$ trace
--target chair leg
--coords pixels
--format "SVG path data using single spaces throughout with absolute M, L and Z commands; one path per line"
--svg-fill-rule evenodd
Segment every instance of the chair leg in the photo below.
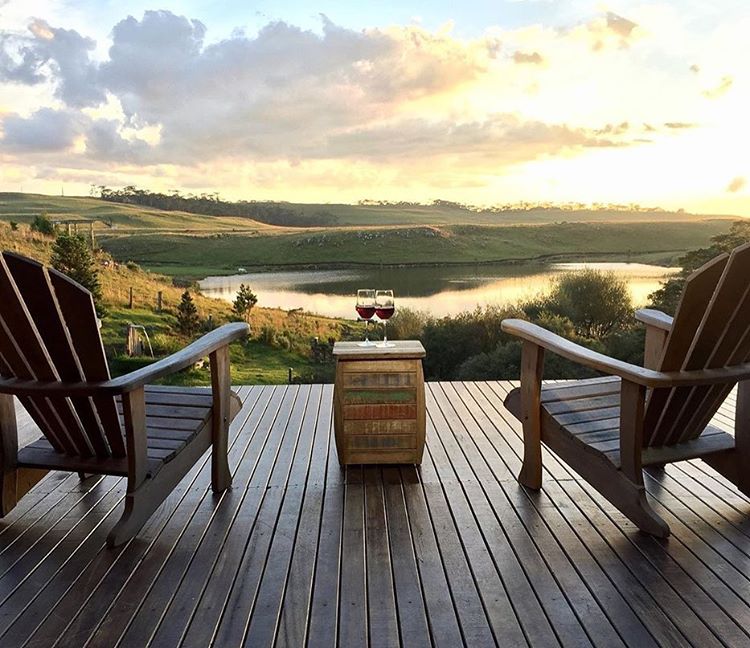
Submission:
M 125 500 L 125 509 L 120 519 L 107 536 L 107 545 L 111 548 L 117 547 L 135 537 L 145 523 L 161 503 L 163 499 L 155 498 L 150 499 L 144 494 L 136 492 L 127 494 Z
M 217 452 L 217 445 L 212 446 L 212 490 L 216 493 L 220 493 L 230 487 L 232 482 L 232 477 L 228 462 L 226 451 L 226 444 L 223 444 L 223 452 L 220 448 Z
M 223 492 L 231 485 L 232 477 L 228 462 L 228 436 L 229 426 L 232 416 L 231 380 L 230 375 L 229 350 L 226 346 L 210 354 L 213 404 L 212 423 L 212 488 L 215 493 Z
M 670 530 L 668 525 L 661 516 L 656 513 L 648 501 L 644 487 L 638 487 L 633 485 L 633 500 L 622 505 L 613 502 L 641 531 L 662 538 L 667 538 L 670 534 Z
M 524 445 L 524 454 L 522 467 L 517 479 L 520 483 L 528 488 L 535 490 L 539 490 L 542 485 L 542 472 L 541 443 L 537 440 L 531 441 L 526 437 Z

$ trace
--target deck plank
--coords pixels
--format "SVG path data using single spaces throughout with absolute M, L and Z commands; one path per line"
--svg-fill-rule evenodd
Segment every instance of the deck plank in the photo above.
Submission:
M 656 509 L 669 523 L 674 533 L 667 542 L 644 535 L 555 456 L 544 449 L 544 488 L 535 494 L 516 483 L 523 447 L 520 424 L 503 408 L 502 399 L 517 382 L 428 383 L 427 448 L 422 466 L 339 467 L 332 431 L 332 385 L 241 387 L 242 410 L 230 429 L 230 464 L 234 477 L 232 490 L 217 498 L 210 490 L 210 453 L 202 458 L 132 541 L 115 550 L 106 549 L 105 536 L 119 516 L 125 481 L 114 477 L 79 480 L 77 476 L 51 471 L 0 524 L 0 646 L 327 646 L 635 646 L 750 646 L 750 500 L 704 463 L 693 460 L 646 471 L 645 484 Z M 737 396 L 731 392 L 712 424 L 732 433 Z M 24 438 L 39 436 L 32 421 L 21 408 L 17 414 Z M 592 435 L 609 423 L 606 409 L 585 425 Z M 556 390 L 579 390 L 583 403 L 589 387 L 556 386 Z

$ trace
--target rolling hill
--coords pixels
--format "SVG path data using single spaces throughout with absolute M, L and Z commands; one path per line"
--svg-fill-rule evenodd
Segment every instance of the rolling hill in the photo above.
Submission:
M 0 193 L 0 220 L 30 223 L 37 214 L 45 214 L 52 220 L 94 220 L 98 243 L 120 261 L 132 260 L 145 267 L 174 275 L 200 276 L 233 273 L 239 268 L 262 268 L 298 266 L 334 267 L 359 264 L 392 265 L 511 262 L 552 258 L 603 258 L 671 263 L 687 250 L 706 245 L 711 237 L 728 229 L 734 218 L 669 212 L 543 209 L 490 212 L 477 212 L 452 203 L 428 205 L 399 204 L 333 205 L 282 204 L 316 221 L 324 211 L 331 226 L 281 227 L 238 216 L 209 215 L 154 209 L 84 197 L 56 197 L 34 194 Z

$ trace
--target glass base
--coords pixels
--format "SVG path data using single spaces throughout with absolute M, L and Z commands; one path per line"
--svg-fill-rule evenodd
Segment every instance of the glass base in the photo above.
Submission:
M 363 347 L 372 347 L 377 346 L 376 343 L 368 340 L 361 342 L 358 343 L 358 346 Z
M 381 342 L 374 345 L 380 348 L 392 348 L 396 346 L 394 343 L 390 342 Z

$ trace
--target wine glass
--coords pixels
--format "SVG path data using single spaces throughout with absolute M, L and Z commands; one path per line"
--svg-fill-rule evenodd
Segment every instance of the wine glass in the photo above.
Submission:
M 358 314 L 365 322 L 365 341 L 359 343 L 359 346 L 371 346 L 375 344 L 369 341 L 368 332 L 368 326 L 370 321 L 376 312 L 375 301 L 375 290 L 369 289 L 359 289 L 357 292 L 356 310 Z
M 384 335 L 383 342 L 378 346 L 385 347 L 391 347 L 395 345 L 387 342 L 387 320 L 394 314 L 395 308 L 394 296 L 392 290 L 377 290 L 375 294 L 375 312 L 379 319 L 383 321 L 384 327 Z

